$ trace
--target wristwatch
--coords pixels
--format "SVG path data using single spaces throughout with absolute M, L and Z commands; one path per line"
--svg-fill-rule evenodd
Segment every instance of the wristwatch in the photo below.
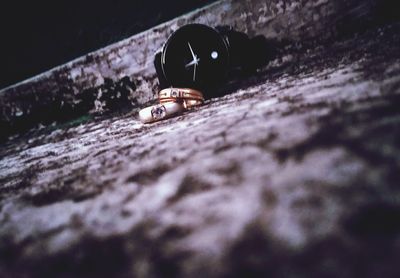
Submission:
M 205 98 L 209 98 L 213 96 L 210 92 L 225 80 L 233 70 L 252 71 L 262 64 L 268 56 L 261 42 L 264 37 L 260 36 L 251 39 L 244 33 L 236 31 L 229 27 L 224 26 L 215 28 L 201 24 L 189 24 L 183 26 L 177 30 L 169 37 L 164 45 L 155 55 L 154 64 L 160 84 L 160 89 L 171 87 L 190 88 L 203 92 Z

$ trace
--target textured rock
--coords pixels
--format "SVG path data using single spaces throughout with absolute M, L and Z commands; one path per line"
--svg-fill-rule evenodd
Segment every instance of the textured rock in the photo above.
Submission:
M 287 48 L 280 57 L 251 77 L 229 83 L 225 89 L 228 95 L 207 101 L 204 106 L 174 118 L 150 125 L 143 125 L 137 119 L 137 110 L 127 114 L 96 118 L 84 123 L 51 130 L 45 129 L 3 143 L 0 153 L 0 277 L 50 276 L 81 277 L 115 276 L 122 277 L 194 276 L 361 277 L 398 277 L 400 214 L 399 191 L 400 169 L 400 24 L 393 25 L 376 28 L 322 44 L 310 43 Z

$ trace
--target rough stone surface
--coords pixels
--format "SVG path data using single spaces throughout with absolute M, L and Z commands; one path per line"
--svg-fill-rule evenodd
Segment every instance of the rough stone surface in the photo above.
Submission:
M 350 33 L 367 25 L 375 24 L 383 18 L 389 20 L 387 10 L 394 10 L 393 0 L 371 0 L 367 1 L 355 0 L 248 0 L 244 1 L 224 0 L 183 16 L 147 31 L 63 65 L 31 79 L 0 91 L 0 140 L 10 135 L 38 126 L 75 119 L 92 112 L 113 111 L 131 106 L 135 107 L 151 100 L 157 89 L 157 84 L 153 61 L 153 56 L 173 31 L 184 24 L 196 22 L 213 26 L 222 25 L 229 25 L 252 36 L 261 34 L 272 40 L 296 44 L 316 38 L 320 39 L 331 38 L 337 34 Z M 111 98 L 104 98 L 104 89 L 115 96 Z M 116 98 L 119 105 L 114 105 Z
M 253 76 L 232 82 L 226 86 L 227 96 L 207 101 L 202 107 L 165 121 L 145 126 L 137 120 L 137 110 L 127 114 L 96 118 L 84 123 L 51 130 L 39 130 L 1 144 L 0 156 L 0 277 L 48 276 L 69 277 L 135 276 L 139 277 L 192 276 L 210 277 L 223 276 L 332 277 L 399 277 L 398 259 L 400 255 L 400 194 L 398 185 L 400 175 L 400 24 L 391 24 L 320 44 L 311 43 L 298 47 L 287 48 L 285 53 Z

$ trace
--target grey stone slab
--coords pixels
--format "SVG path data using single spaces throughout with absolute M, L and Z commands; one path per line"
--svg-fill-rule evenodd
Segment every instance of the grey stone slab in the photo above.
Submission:
M 277 0 L 265 1 L 260 0 L 244 1 L 224 0 L 178 18 L 122 41 L 84 56 L 40 75 L 0 91 L 0 130 L 3 137 L 23 131 L 33 127 L 72 120 L 94 112 L 111 111 L 137 106 L 152 100 L 158 89 L 153 62 L 154 52 L 160 48 L 170 34 L 180 26 L 194 22 L 207 24 L 212 26 L 229 25 L 252 36 L 261 34 L 272 40 L 284 42 L 291 46 L 312 40 L 332 39 L 340 34 L 350 33 L 360 29 L 382 18 L 382 7 L 391 9 L 395 7 L 390 1 L 326 0 L 298 1 Z M 384 20 L 389 20 L 384 16 Z

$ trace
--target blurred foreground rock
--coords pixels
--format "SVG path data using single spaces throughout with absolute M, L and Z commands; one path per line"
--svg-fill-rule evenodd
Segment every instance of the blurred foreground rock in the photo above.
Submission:
M 400 48 L 400 24 L 392 23 L 318 44 L 311 43 L 288 47 L 281 56 L 253 76 L 232 82 L 226 86 L 227 96 L 207 101 L 204 106 L 172 119 L 150 125 L 143 125 L 137 119 L 137 109 L 127 114 L 94 118 L 87 122 L 30 132 L 1 144 L 0 156 L 0 277 L 158 277 L 181 276 L 208 277 L 227 276 L 266 277 L 399 277 L 398 259 L 400 255 Z

